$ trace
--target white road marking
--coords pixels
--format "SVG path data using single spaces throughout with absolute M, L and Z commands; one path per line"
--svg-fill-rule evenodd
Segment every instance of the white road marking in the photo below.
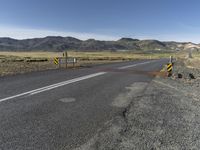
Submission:
M 29 91 L 19 94 L 12 96 L 6 98 L 0 99 L 0 103 L 1 102 L 12 99 L 23 96 L 29 96 L 37 94 L 43 92 L 47 91 L 63 86 L 73 83 L 77 82 L 91 78 L 103 75 L 107 73 L 108 72 L 99 72 L 97 73 L 96 73 L 84 76 L 69 80 L 54 84 L 40 88 L 33 90 Z M 125 69 L 133 67 L 140 65 L 151 63 L 156 61 L 149 61 L 147 62 L 139 63 L 131 65 L 118 68 L 119 69 Z
M 66 81 L 51 85 L 40 88 L 26 92 L 12 96 L 6 98 L 0 99 L 0 102 L 8 100 L 19 97 L 27 95 L 32 95 L 46 91 L 57 88 L 58 87 L 60 87 L 68 84 L 77 82 L 83 80 L 84 80 L 98 76 L 105 74 L 107 73 L 105 72 L 98 72 L 100 73 L 96 73 L 88 75 L 81 77 Z
M 30 95 L 34 95 L 39 93 L 53 89 L 66 85 L 77 82 L 83 80 L 91 78 L 105 74 L 107 73 L 105 72 L 100 72 L 98 73 L 97 73 L 81 77 L 66 81 L 62 82 L 52 85 L 46 87 L 40 90 L 36 91 L 30 93 Z
M 118 68 L 119 69 L 125 69 L 133 67 L 140 65 L 142 65 L 150 63 L 157 61 L 159 60 L 153 60 L 155 61 L 150 61 L 136 64 L 131 65 Z

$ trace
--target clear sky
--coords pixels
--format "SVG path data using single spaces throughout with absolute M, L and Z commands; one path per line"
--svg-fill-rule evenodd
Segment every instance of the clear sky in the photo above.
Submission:
M 37 37 L 41 37 L 49 35 L 72 36 L 83 39 L 94 38 L 102 40 L 115 40 L 121 37 L 128 37 L 144 39 L 154 39 L 172 41 L 170 40 L 181 41 L 190 41 L 200 43 L 200 0 L 0 0 L 0 37 L 10 37 L 19 39 Z

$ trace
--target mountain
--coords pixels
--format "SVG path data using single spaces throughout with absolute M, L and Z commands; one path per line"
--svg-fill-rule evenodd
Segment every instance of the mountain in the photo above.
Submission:
M 14 39 L 10 38 L 0 38 L 0 51 L 60 51 L 67 50 L 88 51 L 101 51 L 105 50 L 116 51 L 122 50 L 143 51 L 155 50 L 158 51 L 173 51 L 177 50 L 196 49 L 200 50 L 200 45 L 188 42 L 189 43 L 171 42 L 163 42 L 156 40 L 143 40 L 128 38 L 122 38 L 116 41 L 101 41 L 93 39 L 89 39 L 84 41 L 71 37 L 51 36 L 47 36 L 49 37 L 42 38 L 38 38 L 19 40 Z

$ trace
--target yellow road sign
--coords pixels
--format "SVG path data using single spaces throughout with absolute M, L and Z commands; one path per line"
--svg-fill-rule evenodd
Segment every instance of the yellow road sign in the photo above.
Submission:
M 54 58 L 54 64 L 58 65 L 59 63 L 59 58 Z
M 170 64 L 167 64 L 167 70 L 168 72 L 172 72 L 173 67 L 172 63 L 168 63 Z

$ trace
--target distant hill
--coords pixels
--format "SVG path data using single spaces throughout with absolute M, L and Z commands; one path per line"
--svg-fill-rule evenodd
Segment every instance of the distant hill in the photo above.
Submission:
M 196 49 L 200 49 L 200 45 L 195 44 L 193 43 L 167 42 L 163 42 L 155 40 L 143 40 L 128 38 L 121 38 L 120 40 L 116 41 L 101 41 L 93 39 L 89 39 L 84 41 L 71 37 L 49 36 L 48 37 L 42 38 L 37 38 L 21 40 L 18 40 L 10 38 L 0 38 L 0 51 L 60 51 L 67 50 L 88 51 L 101 51 L 105 50 L 116 51 L 123 51 L 127 50 L 136 51 L 145 51 L 149 50 L 164 51 L 172 51 L 189 49 L 194 48 Z

